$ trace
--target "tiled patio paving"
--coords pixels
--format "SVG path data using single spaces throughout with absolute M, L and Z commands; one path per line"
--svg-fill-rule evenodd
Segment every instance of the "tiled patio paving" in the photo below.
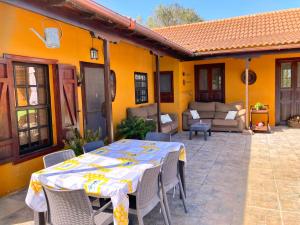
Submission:
M 296 130 L 279 127 L 271 134 L 257 134 L 253 136 L 231 133 L 214 133 L 205 143 L 202 136 L 195 137 L 192 141 L 187 140 L 189 135 L 185 132 L 178 134 L 172 139 L 185 143 L 187 150 L 188 162 L 186 174 L 188 203 L 189 213 L 185 214 L 180 201 L 177 196 L 169 201 L 174 225 L 296 225 L 300 225 L 300 130 Z M 6 225 L 13 224 L 32 224 L 32 212 L 25 205 L 24 201 L 26 190 L 0 199 L 0 224 Z M 164 224 L 158 208 L 145 218 L 145 225 L 157 225 Z

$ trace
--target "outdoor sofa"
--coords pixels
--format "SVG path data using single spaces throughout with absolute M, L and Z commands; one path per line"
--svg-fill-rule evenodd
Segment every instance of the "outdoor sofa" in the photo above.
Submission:
M 157 122 L 157 104 L 155 103 L 153 104 L 151 104 L 144 106 L 132 108 L 127 108 L 127 117 L 129 118 L 133 117 L 137 117 L 149 120 L 153 120 L 153 121 Z M 161 123 L 161 132 L 164 133 L 168 133 L 172 134 L 177 132 L 178 130 L 178 118 L 177 114 L 171 113 L 163 113 L 162 111 L 161 115 L 167 114 L 171 117 L 172 121 L 172 122 L 165 123 Z
M 200 102 L 190 102 L 187 110 L 183 113 L 182 117 L 183 123 L 183 130 L 189 130 L 189 126 L 200 121 L 205 122 L 211 123 L 211 127 L 213 131 L 229 131 L 242 132 L 245 127 L 245 122 L 246 112 L 243 106 L 243 103 L 239 102 L 226 104 L 217 102 L 210 102 L 206 103 Z M 236 118 L 229 120 L 224 119 L 229 111 L 237 111 Z M 200 117 L 200 119 L 193 119 L 191 114 L 191 110 L 197 110 Z

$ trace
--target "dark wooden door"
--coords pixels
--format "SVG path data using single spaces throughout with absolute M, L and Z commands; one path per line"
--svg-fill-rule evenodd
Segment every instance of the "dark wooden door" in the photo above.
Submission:
M 300 115 L 300 59 L 296 59 L 287 59 L 277 60 L 276 67 L 276 87 L 277 91 L 276 100 L 277 104 L 276 111 L 276 124 L 285 124 L 288 119 L 292 116 L 296 115 Z
M 195 97 L 196 101 L 203 102 L 212 102 L 210 101 L 224 102 L 225 100 L 225 65 L 223 64 L 208 64 L 204 65 L 196 65 L 195 68 Z
M 100 129 L 102 138 L 106 137 L 107 133 L 107 123 L 105 113 L 105 97 L 104 74 L 104 66 L 97 64 L 85 63 L 81 63 L 81 70 L 84 78 L 83 83 L 83 97 L 84 107 L 85 129 L 96 131 Z

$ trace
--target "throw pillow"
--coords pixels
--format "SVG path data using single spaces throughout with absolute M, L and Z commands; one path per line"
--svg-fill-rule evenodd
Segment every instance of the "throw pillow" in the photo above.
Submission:
M 195 121 L 195 119 L 200 119 L 200 116 L 198 112 L 196 111 L 198 110 L 190 110 L 190 112 L 192 116 L 192 117 Z
M 227 116 L 226 114 L 225 120 L 234 120 L 237 114 L 237 111 L 228 111 Z
M 170 114 L 164 114 L 166 115 L 161 115 L 161 123 L 163 124 L 167 123 L 172 122 L 172 120 L 170 116 L 168 115 Z

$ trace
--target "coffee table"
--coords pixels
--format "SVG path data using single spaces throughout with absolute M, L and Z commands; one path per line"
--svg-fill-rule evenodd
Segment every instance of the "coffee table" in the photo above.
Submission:
M 196 136 L 198 132 L 204 132 L 204 139 L 206 142 L 207 138 L 207 133 L 208 131 L 210 137 L 211 135 L 211 124 L 209 123 L 205 123 L 201 122 L 203 123 L 198 122 L 198 123 L 193 124 L 190 126 L 189 135 L 189 140 L 192 140 L 192 134 L 194 131 Z

